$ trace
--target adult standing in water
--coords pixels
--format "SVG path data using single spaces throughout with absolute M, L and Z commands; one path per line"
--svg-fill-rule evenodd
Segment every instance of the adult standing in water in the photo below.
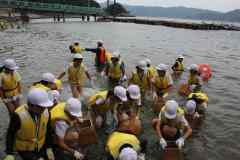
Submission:
M 100 73 L 105 66 L 106 62 L 106 51 L 103 45 L 103 41 L 101 40 L 100 39 L 97 43 L 97 48 L 85 48 L 86 51 L 90 51 L 91 52 L 96 53 L 95 60 L 95 65 L 97 68 L 99 72 L 100 70 Z
M 54 104 L 50 100 L 46 91 L 40 88 L 36 88 L 29 91 L 27 98 L 27 103 L 17 108 L 15 112 L 11 116 L 10 124 L 7 132 L 6 143 L 6 151 L 7 155 L 4 160 L 14 160 L 14 147 L 22 159 L 27 160 L 34 160 L 45 159 L 54 160 L 54 156 L 51 147 L 51 138 L 50 115 L 47 108 L 52 106 Z
M 4 62 L 3 70 L 0 75 L 0 96 L 2 99 L 2 100 L 6 106 L 10 114 L 14 112 L 16 109 L 16 108 L 20 106 L 21 88 L 21 82 L 20 84 L 21 79 L 20 75 L 17 71 L 18 67 L 16 63 L 13 59 L 6 59 Z
M 79 98 L 81 94 L 83 85 L 84 85 L 86 77 L 90 80 L 91 84 L 92 84 L 91 76 L 90 75 L 87 70 L 86 66 L 82 63 L 83 59 L 83 56 L 80 54 L 75 54 L 73 58 L 73 62 L 68 66 L 67 71 L 64 71 L 64 72 L 59 75 L 58 79 L 62 79 L 66 73 L 67 72 L 68 74 L 68 80 L 70 84 L 71 89 L 73 97 L 75 98 Z

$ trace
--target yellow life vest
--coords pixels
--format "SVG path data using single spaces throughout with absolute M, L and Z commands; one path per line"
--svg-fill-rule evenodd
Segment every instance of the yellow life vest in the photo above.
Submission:
M 152 78 L 156 76 L 157 76 L 157 71 L 155 67 L 151 66 L 148 68 L 148 72 L 147 73 L 150 78 Z
M 17 96 L 19 93 L 18 83 L 19 83 L 17 79 L 17 74 L 15 71 L 13 74 L 9 74 L 2 72 L 4 73 L 1 73 L 2 88 L 4 93 L 4 97 L 8 98 L 9 97 Z
M 119 152 L 120 148 L 125 144 L 128 144 L 132 146 L 135 151 L 138 151 L 140 148 L 140 143 L 138 139 L 135 135 L 119 132 L 113 132 L 110 136 L 107 141 L 106 150 L 112 155 L 114 159 L 117 159 L 120 153 Z
M 183 63 L 182 63 L 178 61 L 175 62 L 179 65 L 176 66 L 174 71 L 178 71 L 183 72 L 184 71 L 184 67 Z
M 74 45 L 73 47 L 75 51 L 75 53 L 82 53 L 83 49 L 79 46 L 81 45 Z
M 190 85 L 198 85 L 200 82 L 199 83 L 199 79 L 198 75 L 195 75 L 190 73 L 188 81 L 189 86 Z
M 192 93 L 187 97 L 190 99 L 194 97 L 195 97 L 199 100 L 203 102 L 208 102 L 208 98 L 207 94 L 200 92 L 196 93 Z
M 71 63 L 68 69 L 68 79 L 71 84 L 76 84 L 78 85 L 83 84 L 86 77 L 85 71 L 85 67 L 84 64 L 80 63 L 82 64 L 78 67 L 74 67 L 73 63 Z
M 130 80 L 130 83 L 138 85 L 140 87 L 141 93 L 144 93 L 146 89 L 150 88 L 149 87 L 149 84 L 148 77 L 145 73 L 143 77 L 139 77 L 139 76 L 135 71 L 134 73 L 133 71 L 132 76 Z
M 17 131 L 16 136 L 16 140 L 15 144 L 17 152 L 18 151 L 32 151 L 36 150 L 38 151 L 42 148 L 45 143 L 46 134 L 47 130 L 47 126 L 49 119 L 49 113 L 47 109 L 41 114 L 40 119 L 38 122 L 39 124 L 40 125 L 36 125 L 36 123 L 31 116 L 27 109 L 27 105 L 23 105 L 18 108 L 17 108 L 15 112 L 17 113 L 20 119 L 21 126 L 19 130 Z
M 51 114 L 51 125 L 54 129 L 55 127 L 55 125 L 56 121 L 61 120 L 62 120 L 70 124 L 71 123 L 71 119 L 69 117 L 65 112 L 64 110 L 66 105 L 66 103 L 61 103 L 57 104 L 50 112 Z
M 116 80 L 120 80 L 122 74 L 121 67 L 121 62 L 118 62 L 115 66 L 111 61 L 109 64 L 109 73 L 108 74 L 109 78 L 115 79 Z
M 155 86 L 158 91 L 162 91 L 166 90 L 169 86 L 169 84 L 168 80 L 166 76 L 163 77 L 157 76 L 155 80 Z
M 60 79 L 56 79 L 55 82 L 57 90 L 61 90 L 62 88 L 62 81 Z
M 109 110 L 110 108 L 111 110 L 111 105 L 106 103 L 105 103 L 101 105 L 96 105 L 96 101 L 99 97 L 100 98 L 104 99 L 105 102 L 107 98 L 108 91 L 102 91 L 98 92 L 98 93 L 94 95 L 89 98 L 88 103 L 90 106 L 90 107 L 94 107 L 94 109 L 97 109 L 95 110 L 101 113 L 103 113 Z
M 164 113 L 165 111 L 165 105 L 161 110 L 161 125 L 169 124 L 169 122 L 167 118 L 166 118 Z M 183 126 L 181 122 L 178 122 L 176 121 L 171 125 L 179 129 L 183 129 L 184 126 Z M 177 109 L 177 116 L 183 116 L 184 114 L 184 110 L 179 107 Z
M 34 84 L 31 88 L 31 89 L 35 88 L 39 88 L 44 90 L 48 92 L 50 90 L 52 90 L 50 88 L 40 83 L 38 83 Z
M 112 53 L 108 52 L 106 52 L 106 58 L 108 63 L 111 63 Z

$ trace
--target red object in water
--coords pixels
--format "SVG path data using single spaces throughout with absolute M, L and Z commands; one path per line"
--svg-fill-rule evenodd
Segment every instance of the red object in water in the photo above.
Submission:
M 197 65 L 199 66 L 199 71 L 201 76 L 203 80 L 203 81 L 207 81 L 211 78 L 212 74 L 212 70 L 210 65 L 208 64 L 201 64 Z

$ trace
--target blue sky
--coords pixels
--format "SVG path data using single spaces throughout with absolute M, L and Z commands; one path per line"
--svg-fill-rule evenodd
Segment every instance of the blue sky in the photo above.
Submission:
M 240 0 L 117 0 L 117 2 L 134 5 L 138 5 L 157 6 L 171 7 L 174 6 L 183 6 L 196 8 L 209 9 L 213 10 L 222 11 L 224 12 L 236 9 L 240 9 Z M 107 0 L 96 0 L 99 2 L 104 2 Z

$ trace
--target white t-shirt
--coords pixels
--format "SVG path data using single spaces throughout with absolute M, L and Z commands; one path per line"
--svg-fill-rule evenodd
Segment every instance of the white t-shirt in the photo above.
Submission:
M 67 130 L 70 126 L 64 121 L 62 120 L 58 120 L 60 121 L 56 121 L 55 125 L 55 129 L 56 135 L 60 137 L 60 138 L 64 138 L 65 134 Z

